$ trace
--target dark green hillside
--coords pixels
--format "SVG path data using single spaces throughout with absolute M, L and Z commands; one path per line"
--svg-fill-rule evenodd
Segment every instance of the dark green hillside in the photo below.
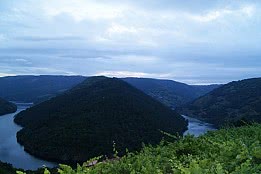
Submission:
M 232 82 L 214 90 L 208 94 L 204 96 L 197 99 L 182 109 L 183 113 L 217 125 L 221 125 L 228 122 L 238 122 L 242 120 L 249 122 L 255 121 L 256 122 L 261 122 L 261 78 L 254 78 L 250 79 Z
M 26 127 L 17 134 L 18 140 L 21 144 L 25 146 L 25 150 L 37 156 L 48 159 L 66 162 L 71 162 L 84 161 L 92 157 L 103 155 L 112 155 L 113 142 L 115 142 L 118 150 L 122 155 L 127 147 L 130 151 L 140 149 L 142 142 L 147 143 L 155 144 L 159 142 L 163 136 L 160 130 L 172 133 L 178 133 L 182 134 L 187 125 L 186 121 L 179 115 L 167 107 L 138 90 L 122 80 L 114 78 L 98 77 L 92 77 L 65 93 L 52 99 L 35 106 L 22 112 L 16 116 L 15 122 Z
M 0 161 L 0 174 L 16 174 L 16 170 L 18 169 L 13 168 L 12 165 L 5 163 L 4 163 Z
M 118 160 L 110 160 L 101 162 L 91 167 L 87 167 L 93 160 L 91 160 L 82 165 L 77 167 L 77 169 L 73 169 L 69 166 L 61 165 L 59 171 L 56 169 L 49 170 L 51 174 L 109 174 L 130 174 L 134 173 L 145 174 L 163 173 L 170 174 L 229 174 L 259 174 L 261 171 L 261 124 L 254 124 L 252 125 L 245 126 L 238 128 L 231 128 L 210 132 L 197 138 L 190 136 L 181 137 L 178 141 L 172 142 L 163 141 L 158 145 L 154 147 L 148 146 L 144 147 L 140 152 L 133 153 L 129 153 Z M 11 165 L 0 162 L 0 174 L 15 174 L 18 169 L 14 169 Z M 26 171 L 25 174 L 44 174 L 43 168 L 36 171 Z M 49 173 L 45 170 L 45 174 Z
M 173 143 L 162 143 L 156 147 L 146 147 L 140 152 L 136 154 L 130 153 L 122 158 L 118 161 L 109 161 L 106 163 L 100 163 L 90 168 L 84 166 L 80 167 L 76 170 L 72 170 L 70 167 L 62 166 L 61 170 L 66 174 L 130 174 L 134 173 L 141 174 L 261 174 L 261 126 L 257 124 L 256 125 L 241 127 L 240 128 L 224 129 L 218 131 L 210 132 L 198 138 L 187 136 Z
M 16 112 L 17 108 L 17 107 L 16 105 L 5 100 L 0 98 L 0 116 L 7 114 Z
M 83 166 L 78 166 L 77 169 L 73 169 L 69 166 L 61 165 L 59 171 L 60 174 L 136 174 L 261 174 L 261 124 L 254 124 L 254 125 L 237 128 L 224 129 L 208 133 L 197 138 L 190 136 L 183 137 L 174 142 L 161 142 L 158 146 L 154 147 L 147 146 L 137 153 L 130 153 L 118 160 L 113 160 L 99 163 L 91 167 L 87 167 L 91 161 L 86 162 Z M 55 174 L 56 172 L 51 171 L 51 174 Z
M 18 169 L 14 168 L 11 164 L 5 163 L 0 161 L 0 174 L 17 174 L 17 171 L 23 171 L 22 169 Z M 26 174 L 44 174 L 44 170 L 46 169 L 40 168 L 39 169 L 35 171 L 32 171 L 28 170 L 23 172 L 26 172 Z M 58 174 L 57 169 L 49 169 L 52 174 Z
M 0 80 L 0 97 L 1 97 L 9 101 L 30 102 L 35 102 L 37 103 L 48 99 L 57 95 L 58 94 L 63 92 L 69 89 L 85 80 L 85 77 L 79 76 L 51 76 L 44 75 L 40 76 L 21 76 L 5 77 L 1 77 Z
M 0 97 L 10 101 L 26 102 L 30 102 L 39 103 L 43 101 L 47 100 L 75 86 L 84 81 L 87 77 L 79 76 L 56 76 L 43 75 L 39 76 L 22 76 L 4 77 L 0 77 Z M 123 80 L 134 86 L 149 95 L 168 106 L 174 108 L 181 105 L 193 100 L 198 97 L 203 95 L 209 92 L 220 85 L 211 85 L 201 86 L 189 85 L 182 83 L 170 80 L 147 79 L 145 78 L 124 78 Z
M 207 93 L 220 86 L 221 85 L 207 85 L 205 86 L 189 85 L 182 83 L 170 80 L 149 79 L 147 78 L 124 78 L 123 80 L 127 82 L 140 90 L 154 98 L 159 101 L 170 107 L 175 108 L 185 104 Z

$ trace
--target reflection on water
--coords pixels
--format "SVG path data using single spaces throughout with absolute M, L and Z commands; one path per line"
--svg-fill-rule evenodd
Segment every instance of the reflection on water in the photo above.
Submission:
M 189 124 L 188 126 L 188 130 L 183 134 L 185 135 L 190 134 L 195 136 L 197 137 L 209 131 L 211 131 L 216 130 L 212 124 L 206 123 L 201 121 L 197 119 L 186 116 L 183 115 L 184 118 L 188 120 Z
M 0 117 L 0 161 L 9 163 L 13 165 L 14 167 L 29 170 L 33 170 L 43 166 L 44 165 L 49 167 L 53 167 L 57 165 L 55 163 L 51 163 L 43 160 L 38 159 L 26 153 L 21 145 L 17 143 L 16 134 L 21 128 L 20 126 L 16 125 L 13 121 L 15 115 L 25 109 L 31 106 L 31 104 L 21 103 L 17 103 L 18 109 L 16 113 L 8 114 Z

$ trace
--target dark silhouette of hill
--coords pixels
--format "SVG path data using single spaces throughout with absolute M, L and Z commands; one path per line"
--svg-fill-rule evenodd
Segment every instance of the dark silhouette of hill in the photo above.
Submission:
M 0 97 L 1 97 L 9 101 L 26 102 L 32 102 L 36 104 L 42 102 L 60 94 L 68 90 L 82 82 L 89 77 L 77 76 L 62 76 L 42 75 L 40 76 L 23 76 L 1 77 L 0 80 Z M 125 81 L 166 105 L 173 108 L 178 107 L 187 103 L 209 92 L 220 85 L 213 85 L 199 86 L 189 85 L 182 83 L 170 80 L 149 79 L 145 78 L 124 78 L 123 80 Z
M 67 92 L 26 110 L 22 112 L 15 117 L 15 122 L 25 127 L 17 135 L 18 141 L 24 146 L 26 151 L 39 157 L 60 162 L 81 162 L 93 157 L 101 155 L 112 155 L 113 142 L 116 142 L 116 147 L 120 155 L 124 154 L 126 147 L 131 151 L 141 149 L 142 143 L 149 144 L 157 144 L 162 139 L 163 135 L 160 130 L 174 134 L 178 133 L 181 134 L 186 130 L 187 122 L 177 113 L 161 103 L 125 82 L 117 78 L 95 77 L 91 77 Z
M 235 81 L 222 86 L 214 90 L 208 94 L 197 99 L 181 109 L 181 112 L 190 116 L 193 116 L 200 119 L 214 124 L 218 126 L 223 125 L 227 123 L 237 123 L 238 121 L 253 122 L 261 122 L 261 78 L 253 78 L 239 81 Z
M 157 79 L 141 78 L 124 78 L 123 80 L 127 82 L 137 88 L 154 98 L 168 106 L 174 108 L 181 106 L 207 93 L 220 86 L 221 85 L 189 85 L 171 80 L 161 80 Z
M 1 98 L 0 99 L 0 116 L 7 114 L 16 112 L 17 108 L 17 107 L 16 105 Z
M 28 102 L 33 102 L 38 103 L 45 100 L 49 99 L 52 97 L 69 89 L 85 80 L 85 77 L 79 76 L 54 76 L 43 75 L 39 76 L 21 76 L 1 77 L 0 80 L 0 97 L 1 97 L 9 101 Z

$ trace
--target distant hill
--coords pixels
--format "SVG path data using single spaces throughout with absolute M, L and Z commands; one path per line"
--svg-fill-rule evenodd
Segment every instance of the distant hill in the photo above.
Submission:
M 201 85 L 200 86 L 194 85 L 189 85 L 182 83 L 170 80 L 148 79 L 150 78 L 124 78 L 123 80 L 127 82 L 137 88 L 141 90 L 147 94 L 161 102 L 170 107 L 175 108 L 185 104 L 207 93 L 220 86 L 221 85 L 205 85 L 207 86 Z
M 261 78 L 253 78 L 239 81 L 235 81 L 222 86 L 214 90 L 208 94 L 197 99 L 189 104 L 183 108 L 181 112 L 190 116 L 193 116 L 202 120 L 215 124 L 219 126 L 229 122 L 235 123 L 241 120 L 249 122 L 254 121 L 261 122 Z
M 18 107 L 14 104 L 5 100 L 0 98 L 0 116 L 7 114 L 16 112 L 17 108 Z
M 162 139 L 163 135 L 160 130 L 174 134 L 178 133 L 182 134 L 186 130 L 187 124 L 184 118 L 166 106 L 123 81 L 115 78 L 97 77 L 91 77 L 65 93 L 26 110 L 22 112 L 15 117 L 15 122 L 25 127 L 17 135 L 18 141 L 24 146 L 26 151 L 42 158 L 53 160 L 60 162 L 81 162 L 93 157 L 101 155 L 112 155 L 113 142 L 116 142 L 116 148 L 120 154 L 124 154 L 126 147 L 131 151 L 141 148 L 142 143 L 149 144 L 156 144 Z
M 49 99 L 70 89 L 75 86 L 84 81 L 88 77 L 78 76 L 62 76 L 43 75 L 39 76 L 22 76 L 0 77 L 0 97 L 1 97 L 9 101 L 26 102 L 32 102 L 36 104 Z M 149 79 L 145 78 L 124 78 L 123 80 L 125 81 L 166 105 L 173 108 L 178 107 L 191 101 L 205 94 L 218 87 L 220 85 L 213 85 L 199 86 L 189 85 L 182 83 L 170 80 Z
M 40 76 L 23 76 L 1 77 L 0 80 L 0 97 L 1 97 L 9 101 L 26 102 L 33 102 L 38 103 L 42 101 L 46 100 L 57 95 L 58 94 L 63 92 L 82 82 L 85 78 L 86 77 L 78 76 L 49 76 L 44 75 Z

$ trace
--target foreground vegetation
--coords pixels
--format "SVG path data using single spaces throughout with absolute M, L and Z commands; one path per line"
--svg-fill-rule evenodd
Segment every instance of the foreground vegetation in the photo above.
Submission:
M 130 153 L 118 160 L 114 160 L 106 162 L 101 162 L 92 167 L 88 167 L 91 161 L 77 167 L 77 169 L 73 169 L 69 166 L 61 165 L 58 170 L 60 174 L 122 174 L 155 174 L 171 173 L 180 174 L 224 174 L 228 173 L 235 174 L 257 174 L 261 173 L 261 124 L 256 124 L 251 126 L 246 126 L 238 128 L 224 129 L 217 131 L 208 133 L 198 138 L 191 136 L 187 136 L 174 142 L 162 141 L 161 144 L 155 147 L 148 146 L 144 147 L 142 151 L 138 153 Z M 50 174 L 46 169 L 45 174 Z
M 44 174 L 44 171 L 48 169 L 42 168 L 40 168 L 36 171 L 26 170 L 28 171 L 23 171 L 22 169 L 17 169 L 12 167 L 14 166 L 10 165 L 12 164 L 4 163 L 0 161 L 0 174 L 17 174 L 17 170 L 22 171 L 24 172 L 20 172 L 20 173 L 33 174 Z M 57 172 L 58 174 L 57 169 L 49 169 L 52 174 L 57 174 Z

